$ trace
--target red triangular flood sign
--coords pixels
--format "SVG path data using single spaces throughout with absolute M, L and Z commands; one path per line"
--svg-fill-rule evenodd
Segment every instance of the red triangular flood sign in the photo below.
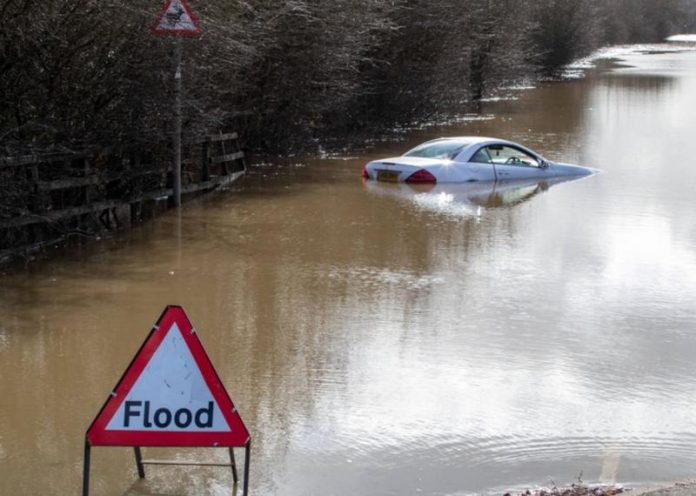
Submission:
M 250 441 L 248 432 L 212 365 L 183 309 L 177 306 L 168 306 L 148 336 L 87 432 L 87 440 L 94 446 L 243 447 Z
M 169 0 L 165 5 L 158 19 L 152 27 L 152 31 L 158 34 L 191 35 L 196 35 L 201 33 L 201 29 L 198 25 L 196 18 L 190 8 L 184 0 Z

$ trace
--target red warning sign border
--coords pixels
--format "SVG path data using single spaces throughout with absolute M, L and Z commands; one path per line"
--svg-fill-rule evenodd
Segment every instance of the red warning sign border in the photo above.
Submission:
M 230 398 L 182 307 L 169 305 L 165 309 L 90 426 L 86 434 L 88 443 L 93 446 L 140 446 L 163 447 L 245 447 L 250 441 L 249 433 Z M 130 431 L 105 430 L 107 426 L 125 399 L 174 323 L 176 323 L 204 379 L 230 428 L 230 432 L 210 432 Z
M 195 36 L 200 35 L 202 31 L 198 23 L 198 21 L 195 15 L 185 0 L 179 0 L 182 7 L 190 18 L 195 28 L 193 29 L 163 29 L 159 27 L 163 18 L 174 0 L 168 0 L 165 4 L 160 14 L 150 28 L 153 33 L 164 36 L 168 35 L 185 36 Z

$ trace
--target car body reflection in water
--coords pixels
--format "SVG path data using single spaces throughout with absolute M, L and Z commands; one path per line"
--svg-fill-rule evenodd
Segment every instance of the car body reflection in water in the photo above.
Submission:
M 419 208 L 457 216 L 472 216 L 480 215 L 485 209 L 489 209 L 514 206 L 527 201 L 537 195 L 546 191 L 553 186 L 560 183 L 578 180 L 584 177 L 560 177 L 545 179 L 527 179 L 463 183 L 421 184 L 395 183 L 382 183 L 374 181 L 364 181 L 365 189 L 373 194 L 392 196 L 398 197 L 414 204 Z

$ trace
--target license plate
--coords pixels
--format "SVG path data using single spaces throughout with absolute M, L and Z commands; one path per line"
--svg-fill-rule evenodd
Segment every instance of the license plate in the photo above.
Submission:
M 378 170 L 377 173 L 377 180 L 387 182 L 399 182 L 400 171 L 396 171 Z

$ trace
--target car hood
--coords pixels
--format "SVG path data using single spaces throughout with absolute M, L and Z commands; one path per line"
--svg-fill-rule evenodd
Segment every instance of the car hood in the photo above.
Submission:
M 566 176 L 586 176 L 595 174 L 599 172 L 599 170 L 577 165 L 571 164 L 553 162 L 549 162 L 549 170 L 548 168 L 549 175 Z

